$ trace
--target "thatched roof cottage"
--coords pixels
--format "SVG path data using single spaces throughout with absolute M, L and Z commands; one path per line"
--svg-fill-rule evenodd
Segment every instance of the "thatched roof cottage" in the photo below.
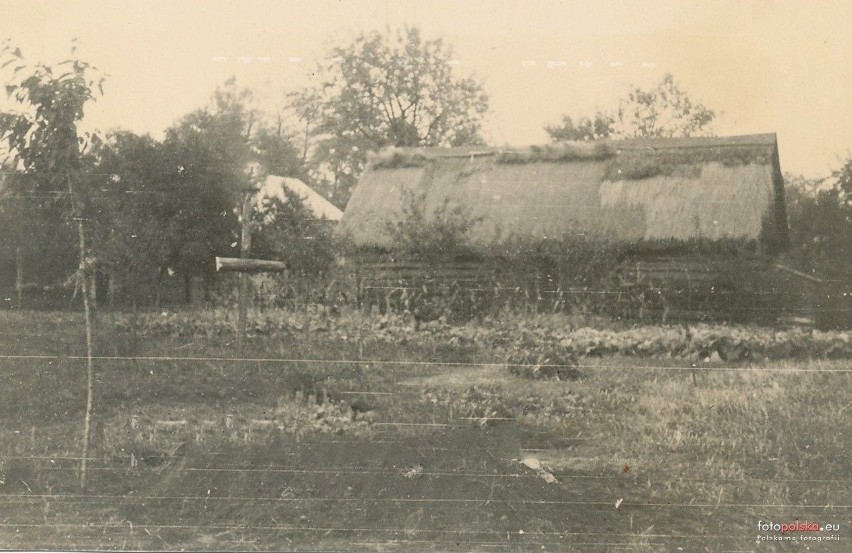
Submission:
M 519 149 L 481 148 L 390 149 L 376 155 L 354 189 L 337 232 L 362 252 L 386 252 L 386 262 L 399 257 L 392 228 L 406 213 L 405 202 L 416 196 L 423 202 L 424 225 L 445 206 L 459 207 L 472 222 L 464 238 L 469 249 L 483 259 L 497 257 L 507 246 L 535 249 L 543 242 L 577 239 L 624 246 L 635 255 L 630 259 L 665 280 L 669 274 L 691 277 L 712 274 L 705 248 L 723 244 L 745 247 L 759 256 L 771 256 L 786 247 L 788 236 L 783 184 L 775 134 L 709 138 L 641 139 L 557 144 Z

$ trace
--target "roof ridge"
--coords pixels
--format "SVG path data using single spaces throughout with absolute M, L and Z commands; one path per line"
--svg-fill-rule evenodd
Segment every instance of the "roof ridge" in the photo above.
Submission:
M 771 146 L 777 144 L 777 134 L 773 132 L 743 135 L 688 137 L 636 137 L 617 139 L 607 139 L 584 141 L 568 141 L 518 146 L 470 146 L 448 147 L 408 147 L 396 148 L 399 152 L 413 153 L 417 152 L 443 158 L 466 158 L 498 155 L 504 153 L 521 153 L 538 148 L 556 148 L 566 145 L 581 145 L 593 148 L 596 144 L 607 144 L 616 149 L 643 150 L 682 149 L 716 147 L 761 146 Z

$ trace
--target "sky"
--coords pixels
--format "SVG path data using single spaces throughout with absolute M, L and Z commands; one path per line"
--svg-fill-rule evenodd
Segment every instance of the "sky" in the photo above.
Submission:
M 718 136 L 773 132 L 778 134 L 782 170 L 811 177 L 826 176 L 852 152 L 852 38 L 848 28 L 852 13 L 851 1 L 623 0 L 619 1 L 491 0 L 350 0 L 346 1 L 116 0 L 0 0 L 0 40 L 11 39 L 29 61 L 57 62 L 68 57 L 72 38 L 78 38 L 78 55 L 106 74 L 105 95 L 89 108 L 84 125 L 90 129 L 121 128 L 159 136 L 181 116 L 208 103 L 216 86 L 234 75 L 239 85 L 253 89 L 260 108 L 273 112 L 284 104 L 285 93 L 311 82 L 311 70 L 333 45 L 344 44 L 362 32 L 417 25 L 426 38 L 442 38 L 454 47 L 456 72 L 479 78 L 491 101 L 484 127 L 488 141 L 497 145 L 525 145 L 547 142 L 543 125 L 558 122 L 562 115 L 587 116 L 598 110 L 614 110 L 632 86 L 652 87 L 670 72 L 689 95 L 718 113 L 713 129 Z

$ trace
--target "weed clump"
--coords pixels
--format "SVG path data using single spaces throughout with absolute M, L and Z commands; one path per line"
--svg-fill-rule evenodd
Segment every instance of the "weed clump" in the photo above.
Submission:
M 435 158 L 421 152 L 411 151 L 407 151 L 397 148 L 391 147 L 372 155 L 369 160 L 369 166 L 374 169 L 379 168 L 385 169 L 404 168 L 412 168 L 423 167 Z
M 616 152 L 612 145 L 606 142 L 599 142 L 594 144 L 584 143 L 571 143 L 551 144 L 543 146 L 533 146 L 526 149 L 500 152 L 496 158 L 497 163 L 512 164 L 522 164 L 542 162 L 602 161 L 616 156 Z
M 539 380 L 553 380 L 560 381 L 577 379 L 580 375 L 577 365 L 577 357 L 569 350 L 551 342 L 537 340 L 527 334 L 522 334 L 518 340 L 507 348 L 506 357 L 506 366 L 511 374 L 524 378 Z
M 745 145 L 712 148 L 701 148 L 659 149 L 650 154 L 647 150 L 627 150 L 620 152 L 616 160 L 608 167 L 604 180 L 614 181 L 621 180 L 640 180 L 658 177 L 673 177 L 696 178 L 700 176 L 702 165 L 716 163 L 726 167 L 739 167 L 751 164 L 768 165 L 771 161 L 771 153 L 765 146 Z
M 468 420 L 474 424 L 481 426 L 497 424 L 508 421 L 514 421 L 532 424 L 548 424 L 575 417 L 582 413 L 584 401 L 574 392 L 567 390 L 554 394 L 522 393 L 507 391 L 497 385 L 479 386 L 474 385 L 462 391 L 427 386 L 422 392 L 421 403 L 447 408 L 453 418 Z

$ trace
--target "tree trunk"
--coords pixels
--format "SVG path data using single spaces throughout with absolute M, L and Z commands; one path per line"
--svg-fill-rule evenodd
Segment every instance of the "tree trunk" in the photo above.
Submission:
M 304 138 L 302 157 L 302 163 L 303 165 L 307 163 L 309 145 L 310 127 L 310 119 L 306 120 Z
M 210 288 L 211 290 L 211 278 L 212 278 L 209 274 L 205 274 L 203 278 L 203 293 L 205 305 L 206 309 L 210 307 L 211 297 Z
M 90 296 L 89 300 L 92 309 L 97 309 L 98 295 L 97 272 L 93 270 L 89 276 L 90 281 L 90 290 L 89 288 Z
M 80 261 L 79 269 L 80 273 L 78 277 L 83 298 L 86 333 L 87 371 L 87 397 L 83 435 L 83 449 L 80 479 L 82 488 L 86 487 L 87 469 L 87 464 L 89 453 L 90 428 L 92 419 L 94 383 L 93 372 L 93 325 L 92 306 L 90 300 L 89 280 L 86 251 L 86 244 L 85 231 L 82 219 L 78 218 L 77 222 L 79 239 Z

